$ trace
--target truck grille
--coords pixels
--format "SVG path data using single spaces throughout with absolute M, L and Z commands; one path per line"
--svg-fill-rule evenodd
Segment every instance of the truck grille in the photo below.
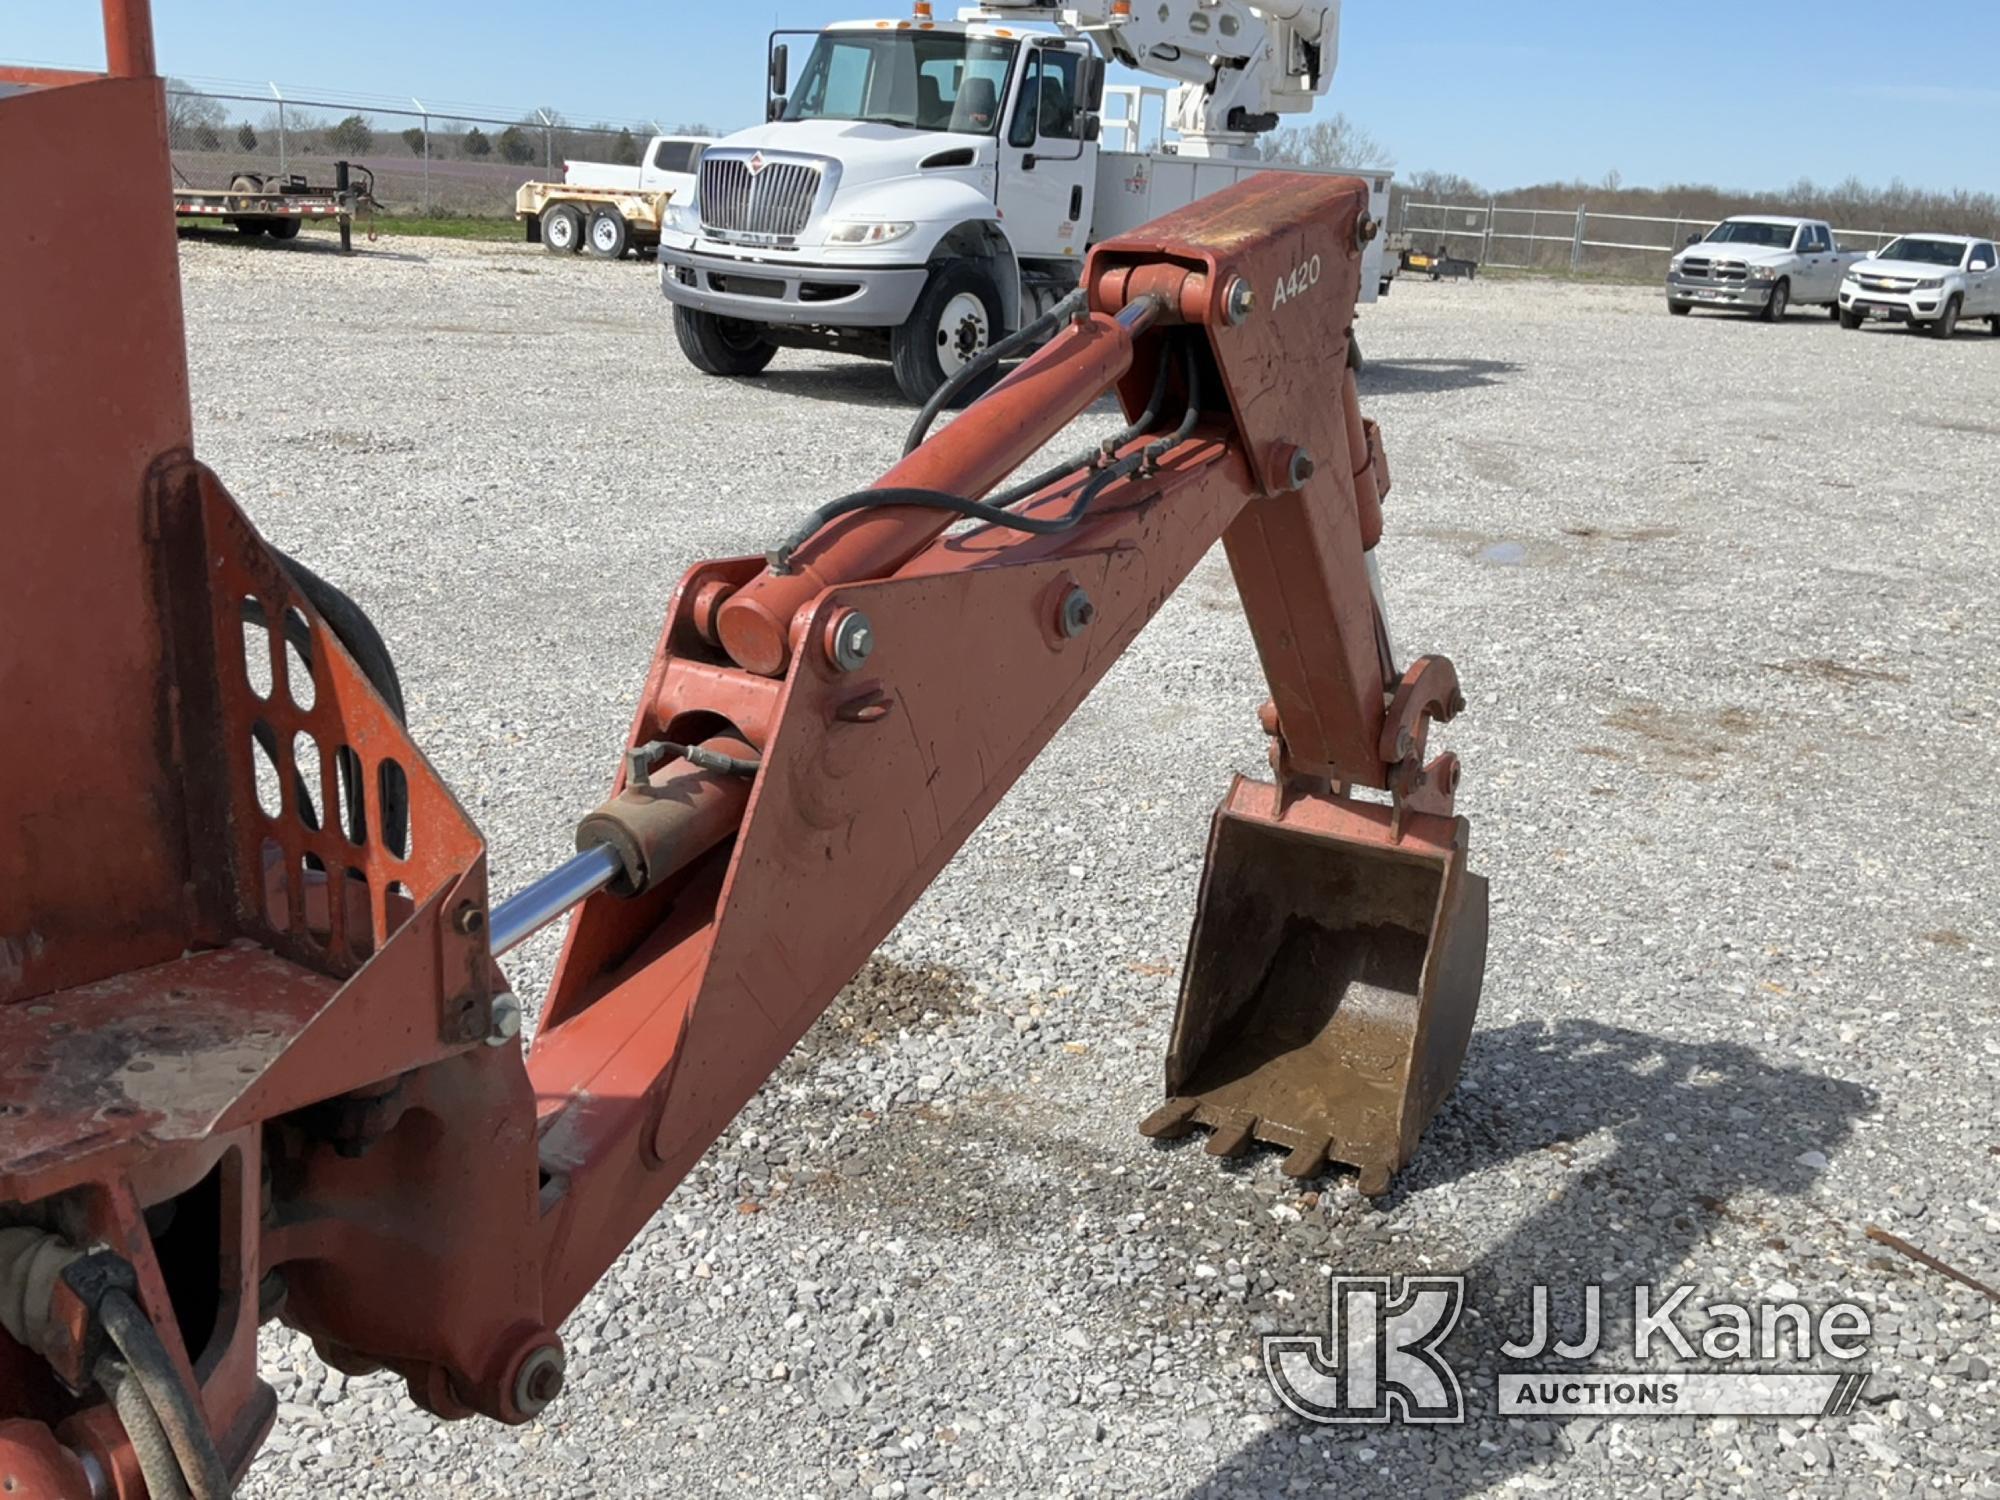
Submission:
M 752 239 L 761 242 L 793 240 L 806 226 L 819 190 L 823 170 L 819 163 L 764 158 L 760 153 L 750 156 L 721 156 L 710 150 L 700 163 L 699 204 L 703 228 L 717 237 Z
M 1893 293 L 1904 293 L 1913 289 L 1916 283 L 1914 279 L 1903 279 L 1869 275 L 1858 278 L 1861 286 L 1866 290 Z
M 1744 282 L 1748 271 L 1743 263 L 1710 260 L 1705 258 L 1684 258 L 1681 263 L 1681 273 L 1684 278 L 1722 282 Z

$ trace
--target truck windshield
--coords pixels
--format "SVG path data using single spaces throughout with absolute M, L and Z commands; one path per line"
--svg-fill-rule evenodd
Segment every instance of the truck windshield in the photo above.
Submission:
M 838 32 L 820 34 L 783 113 L 786 121 L 819 120 L 865 121 L 928 131 L 991 135 L 997 130 L 1009 72 L 1016 52 L 1014 44 L 954 33 L 901 31 L 882 34 Z
M 1717 225 L 1706 238 L 1709 242 L 1732 243 L 1777 248 L 1790 248 L 1797 226 L 1759 221 L 1728 221 Z
M 1903 237 L 1894 241 L 1877 255 L 1877 259 L 1920 263 L 1954 268 L 1958 266 L 1966 250 L 1966 244 L 1950 241 L 1910 237 Z

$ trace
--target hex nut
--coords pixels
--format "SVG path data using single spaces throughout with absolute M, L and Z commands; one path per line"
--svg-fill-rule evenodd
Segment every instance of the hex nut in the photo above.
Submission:
M 1228 322 L 1233 326 L 1241 326 L 1255 309 L 1255 291 L 1245 278 L 1238 276 L 1232 279 L 1225 290 L 1224 301 L 1224 311 Z
M 1076 638 L 1095 620 L 1096 608 L 1082 586 L 1073 585 L 1063 594 L 1058 613 L 1058 629 L 1063 638 Z
M 538 1415 L 562 1392 L 565 1379 L 565 1357 L 559 1345 L 545 1345 L 531 1353 L 522 1364 L 514 1381 L 514 1401 L 517 1408 L 527 1417 Z
M 839 672 L 855 671 L 871 656 L 875 645 L 871 622 L 861 611 L 849 609 L 841 612 L 833 620 L 827 634 L 827 652 L 830 662 Z
M 489 1046 L 503 1046 L 519 1037 L 523 1022 L 522 1006 L 512 991 L 502 990 L 492 997 L 490 1013 L 491 1021 L 486 1041 Z

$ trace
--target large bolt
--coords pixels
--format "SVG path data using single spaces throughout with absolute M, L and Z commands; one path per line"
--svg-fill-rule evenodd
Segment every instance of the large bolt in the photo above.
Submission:
M 486 911 L 479 905 L 469 901 L 460 904 L 453 914 L 452 925 L 457 932 L 466 936 L 475 936 L 484 930 L 486 923 Z
M 1224 309 L 1227 320 L 1232 326 L 1239 326 L 1247 320 L 1255 306 L 1254 290 L 1245 278 L 1238 276 L 1232 279 L 1225 290 Z
M 515 1406 L 527 1417 L 538 1415 L 561 1393 L 564 1385 L 565 1359 L 560 1346 L 547 1345 L 537 1349 L 527 1357 L 517 1373 L 514 1385 Z
M 827 633 L 827 655 L 833 666 L 841 672 L 855 671 L 870 657 L 874 647 L 872 626 L 866 615 L 857 610 L 847 609 L 837 613 L 829 625 Z
M 490 1010 L 491 1022 L 486 1041 L 489 1046 L 503 1046 L 517 1038 L 522 1030 L 523 1015 L 520 1003 L 511 991 L 503 990 L 493 996 Z
M 1064 594 L 1059 607 L 1058 626 L 1060 634 L 1065 638 L 1074 638 L 1082 633 L 1095 619 L 1095 607 L 1082 587 L 1073 584 Z
M 1287 477 L 1289 488 L 1296 490 L 1301 488 L 1312 476 L 1315 471 L 1315 463 L 1310 453 L 1302 448 L 1296 448 L 1292 451 L 1287 468 Z

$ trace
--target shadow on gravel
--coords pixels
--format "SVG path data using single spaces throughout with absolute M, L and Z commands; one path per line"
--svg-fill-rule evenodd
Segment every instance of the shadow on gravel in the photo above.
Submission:
M 1585 1493 L 1611 1473 L 1565 1447 L 1562 1424 L 1497 1417 L 1492 1408 L 1501 1343 L 1530 1329 L 1529 1287 L 1549 1285 L 1552 1315 L 1564 1336 L 1574 1336 L 1584 1282 L 1602 1284 L 1604 1366 L 1631 1366 L 1631 1287 L 1699 1283 L 1695 1297 L 1726 1294 L 1733 1279 L 1778 1274 L 1738 1263 L 1720 1271 L 1703 1256 L 1703 1245 L 1722 1220 L 1789 1260 L 1809 1261 L 1825 1221 L 1808 1201 L 1767 1222 L 1731 1202 L 1741 1192 L 1780 1198 L 1808 1195 L 1817 1169 L 1799 1160 L 1809 1152 L 1832 1156 L 1877 1098 L 1867 1087 L 1772 1065 L 1735 1043 L 1682 1043 L 1596 1022 L 1566 1021 L 1547 1027 L 1530 1022 L 1477 1034 L 1466 1072 L 1480 1088 L 1456 1093 L 1384 1207 L 1466 1176 L 1541 1153 L 1588 1160 L 1530 1209 L 1506 1238 L 1469 1265 L 1422 1264 L 1384 1235 L 1342 1274 L 1465 1274 L 1469 1314 L 1443 1347 L 1465 1391 L 1468 1421 L 1460 1427 L 1320 1426 L 1290 1416 L 1242 1449 L 1183 1500 L 1234 1500 L 1286 1493 L 1295 1480 L 1308 1492 L 1374 1497 L 1459 1496 L 1483 1492 L 1552 1463 L 1566 1493 Z M 1325 1332 L 1327 1308 L 1302 1297 L 1295 1307 L 1299 1329 Z
M 1497 385 L 1506 377 L 1517 372 L 1521 366 L 1509 361 L 1482 359 L 1441 359 L 1381 360 L 1369 359 L 1358 373 L 1359 388 L 1368 395 L 1416 393 L 1438 393 Z
M 274 241 L 262 235 L 244 235 L 232 229 L 218 229 L 177 225 L 178 238 L 212 244 L 231 244 L 250 254 L 292 256 L 327 256 L 354 260 L 367 259 L 421 262 L 426 258 L 418 254 L 384 248 L 382 242 L 369 243 L 358 230 L 354 237 L 354 251 L 350 254 L 342 253 L 335 235 L 303 234 L 289 241 Z

